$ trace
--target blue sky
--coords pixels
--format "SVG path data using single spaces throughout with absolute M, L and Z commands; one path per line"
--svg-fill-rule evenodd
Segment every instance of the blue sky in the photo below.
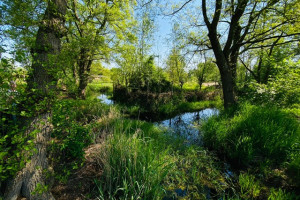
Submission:
M 162 65 L 166 58 L 171 48 L 171 45 L 167 40 L 170 35 L 172 28 L 172 22 L 171 17 L 159 16 L 158 16 L 156 20 L 156 26 L 157 26 L 155 31 L 154 38 L 153 46 L 151 52 L 151 53 L 155 55 L 159 55 L 159 60 L 157 57 L 156 61 L 158 65 L 162 66 Z

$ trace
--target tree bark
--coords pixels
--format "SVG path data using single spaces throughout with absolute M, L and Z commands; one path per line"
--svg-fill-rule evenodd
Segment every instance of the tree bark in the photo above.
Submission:
M 234 88 L 235 88 L 235 79 L 234 75 L 236 70 L 232 68 L 237 65 L 233 62 L 231 66 L 228 62 L 229 59 L 225 57 L 225 55 L 218 40 L 216 31 L 212 30 L 210 30 L 208 35 L 211 43 L 216 60 L 216 62 L 220 72 L 222 85 L 224 102 L 224 107 L 225 109 L 230 107 L 236 104 Z
M 47 179 L 43 173 L 44 170 L 48 170 L 47 151 L 47 146 L 49 142 L 50 138 L 50 134 L 53 128 L 52 124 L 49 122 L 50 114 L 48 113 L 37 117 L 33 120 L 26 132 L 26 135 L 29 135 L 32 131 L 38 130 L 38 132 L 34 139 L 35 149 L 31 151 L 32 155 L 29 162 L 26 164 L 25 168 L 20 171 L 13 180 L 9 181 L 6 188 L 4 196 L 4 200 L 15 200 L 19 197 L 25 197 L 30 200 L 54 200 L 54 198 L 49 191 L 44 191 L 42 192 L 38 189 L 46 188 L 50 181 L 47 182 Z
M 55 56 L 60 52 L 61 46 L 61 38 L 65 33 L 64 23 L 65 21 L 64 17 L 67 9 L 67 5 L 65 0 L 50 0 L 44 15 L 42 22 L 40 23 L 36 38 L 35 44 L 32 48 L 31 51 L 33 59 L 32 67 L 32 71 L 29 77 L 28 82 L 28 90 L 36 89 L 44 95 L 48 95 L 50 90 L 55 88 L 56 84 L 54 75 L 56 67 L 55 58 L 51 60 L 51 56 Z
M 88 59 L 85 59 L 85 53 L 84 51 L 83 55 L 79 61 L 78 60 L 79 72 L 79 80 L 78 93 L 78 97 L 82 99 L 85 99 L 86 92 L 86 88 L 88 84 L 89 75 L 90 73 L 90 69 L 92 64 L 92 60 Z
M 33 92 L 37 99 L 42 98 L 49 95 L 56 85 L 55 80 L 54 73 L 57 66 L 54 61 L 56 56 L 60 53 L 61 43 L 61 38 L 65 33 L 64 24 L 65 20 L 64 18 L 67 8 L 67 4 L 65 0 L 49 0 L 41 23 L 40 23 L 36 38 L 35 45 L 31 48 L 33 60 L 32 65 L 32 71 L 27 82 L 28 84 L 27 89 L 30 95 Z M 4 196 L 4 200 L 16 200 L 20 195 L 25 197 L 30 200 L 54 200 L 54 198 L 50 192 L 46 190 L 48 183 L 45 182 L 46 178 L 43 171 L 48 169 L 47 154 L 47 145 L 50 139 L 50 133 L 52 130 L 52 126 L 49 120 L 51 114 L 47 113 L 40 116 L 35 117 L 26 132 L 27 135 L 33 131 L 38 130 L 37 135 L 33 137 L 36 151 L 32 150 L 32 155 L 29 162 L 26 164 L 25 168 L 20 171 L 13 180 L 10 180 L 6 188 Z M 35 88 L 35 92 L 31 90 Z

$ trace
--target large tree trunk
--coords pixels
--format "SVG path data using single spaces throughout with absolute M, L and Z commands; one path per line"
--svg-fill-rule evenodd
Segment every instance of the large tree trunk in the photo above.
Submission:
M 65 0 L 49 0 L 42 22 L 40 23 L 36 38 L 35 44 L 32 48 L 33 63 L 32 64 L 32 71 L 28 80 L 28 92 L 32 93 L 31 89 L 36 89 L 33 95 L 43 98 L 49 95 L 51 90 L 55 88 L 56 82 L 55 84 L 54 72 L 56 68 L 55 60 L 55 56 L 60 53 L 61 44 L 60 40 L 64 33 L 64 18 L 67 8 L 67 4 Z M 32 151 L 33 154 L 30 161 L 26 165 L 26 167 L 19 172 L 14 179 L 9 182 L 6 189 L 4 197 L 5 200 L 15 200 L 21 195 L 30 200 L 50 200 L 54 199 L 50 192 L 44 189 L 49 184 L 45 182 L 46 178 L 43 173 L 48 167 L 46 148 L 50 138 L 50 133 L 52 129 L 51 123 L 49 122 L 50 114 L 45 114 L 35 117 L 26 133 L 28 134 L 35 130 L 39 130 L 34 140 L 36 151 Z M 35 97 L 37 101 L 39 99 Z
M 79 60 L 78 64 L 79 66 L 79 82 L 78 93 L 78 97 L 82 99 L 85 99 L 86 91 L 86 86 L 87 88 L 90 73 L 90 69 L 92 64 L 92 60 L 88 60 L 82 59 L 84 60 Z
M 224 101 L 224 106 L 225 108 L 229 108 L 230 107 L 236 103 L 235 97 L 234 93 L 235 94 L 234 90 L 235 86 L 235 80 L 230 71 L 226 69 L 220 69 L 221 80 L 222 84 L 223 95 Z
M 39 26 L 38 32 L 37 33 L 35 45 L 31 48 L 33 59 L 32 68 L 32 72 L 29 77 L 28 82 L 28 89 L 37 89 L 44 95 L 48 95 L 49 91 L 56 86 L 54 74 L 57 67 L 55 63 L 57 58 L 51 57 L 56 55 L 60 52 L 61 44 L 61 38 L 65 33 L 64 23 L 65 21 L 64 17 L 67 9 L 67 5 L 65 0 L 50 0 L 46 10 L 42 21 Z
M 232 63 L 232 65 L 229 65 L 228 60 L 229 62 L 229 58 L 226 58 L 219 42 L 217 36 L 216 30 L 210 30 L 209 35 L 208 34 L 211 43 L 216 60 L 216 62 L 220 72 L 222 85 L 224 102 L 224 107 L 225 109 L 230 107 L 236 104 L 235 95 L 234 88 L 235 90 L 235 79 L 236 69 L 233 67 L 236 66 L 236 63 Z
M 6 190 L 4 196 L 4 200 L 15 200 L 19 197 L 25 197 L 30 200 L 54 200 L 54 198 L 49 191 L 45 191 L 41 192 L 41 189 L 45 189 L 50 183 L 50 181 L 47 182 L 47 179 L 43 173 L 44 170 L 48 170 L 47 151 L 47 146 L 49 142 L 50 138 L 50 134 L 52 130 L 52 124 L 49 122 L 50 114 L 48 113 L 37 117 L 33 120 L 25 134 L 28 135 L 34 131 L 38 130 L 37 134 L 34 139 L 35 149 L 31 150 L 32 155 L 30 161 L 26 165 L 26 167 L 19 172 L 14 179 L 8 182 Z

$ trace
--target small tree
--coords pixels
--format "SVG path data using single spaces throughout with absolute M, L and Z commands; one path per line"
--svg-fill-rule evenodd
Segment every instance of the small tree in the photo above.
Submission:
M 167 69 L 172 86 L 173 88 L 174 83 L 179 85 L 182 91 L 183 85 L 187 79 L 187 73 L 185 72 L 186 64 L 183 56 L 181 56 L 178 49 L 174 48 L 173 48 L 170 55 L 169 56 L 167 62 Z

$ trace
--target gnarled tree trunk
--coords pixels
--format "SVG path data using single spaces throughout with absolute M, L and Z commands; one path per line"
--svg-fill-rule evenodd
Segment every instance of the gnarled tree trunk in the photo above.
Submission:
M 82 99 L 85 99 L 86 91 L 86 86 L 87 88 L 90 72 L 91 67 L 92 63 L 92 60 L 85 55 L 86 54 L 86 50 L 83 50 L 82 48 L 80 58 L 78 62 L 79 72 L 79 80 L 78 93 L 78 97 Z
M 49 122 L 50 116 L 49 112 L 40 116 L 36 117 L 31 123 L 27 131 L 26 132 L 26 136 L 36 130 L 38 130 L 34 140 L 35 148 L 31 150 L 33 154 L 30 159 L 30 161 L 26 164 L 25 168 L 20 171 L 13 180 L 9 181 L 4 195 L 4 200 L 16 200 L 20 196 L 25 197 L 30 200 L 54 200 L 54 198 L 50 192 L 45 189 L 50 182 L 50 180 L 47 184 L 47 179 L 44 175 L 44 170 L 48 170 L 47 151 L 47 146 L 50 140 L 50 134 L 52 130 L 52 124 Z
M 28 82 L 28 89 L 38 89 L 43 95 L 47 95 L 51 89 L 54 89 L 56 85 L 55 77 L 54 77 L 56 66 L 56 58 L 51 59 L 51 56 L 59 55 L 61 47 L 61 38 L 65 33 L 64 23 L 65 21 L 64 17 L 67 9 L 67 5 L 65 0 L 48 0 L 48 6 L 45 12 L 42 22 L 40 23 L 36 38 L 35 45 L 31 48 L 33 58 L 32 67 L 32 72 L 29 77 Z
M 32 71 L 28 80 L 28 89 L 31 94 L 31 89 L 36 89 L 34 94 L 41 98 L 36 98 L 36 100 L 42 99 L 46 96 L 55 88 L 56 84 L 54 76 L 54 72 L 57 66 L 54 57 L 60 53 L 61 43 L 61 38 L 64 34 L 65 30 L 64 29 L 65 16 L 67 8 L 67 4 L 66 0 L 47 0 L 47 7 L 43 19 L 40 23 L 36 38 L 36 42 L 32 49 L 33 62 L 32 65 Z M 47 154 L 47 145 L 49 141 L 52 128 L 50 121 L 49 123 L 50 114 L 46 113 L 39 116 L 35 117 L 26 133 L 28 134 L 34 130 L 38 130 L 38 132 L 34 139 L 36 151 L 32 150 L 33 152 L 30 162 L 27 163 L 25 168 L 18 173 L 15 178 L 8 183 L 4 196 L 4 200 L 16 200 L 21 195 L 30 200 L 53 200 L 54 198 L 50 192 L 46 190 L 48 183 L 45 182 L 44 170 L 48 169 Z

